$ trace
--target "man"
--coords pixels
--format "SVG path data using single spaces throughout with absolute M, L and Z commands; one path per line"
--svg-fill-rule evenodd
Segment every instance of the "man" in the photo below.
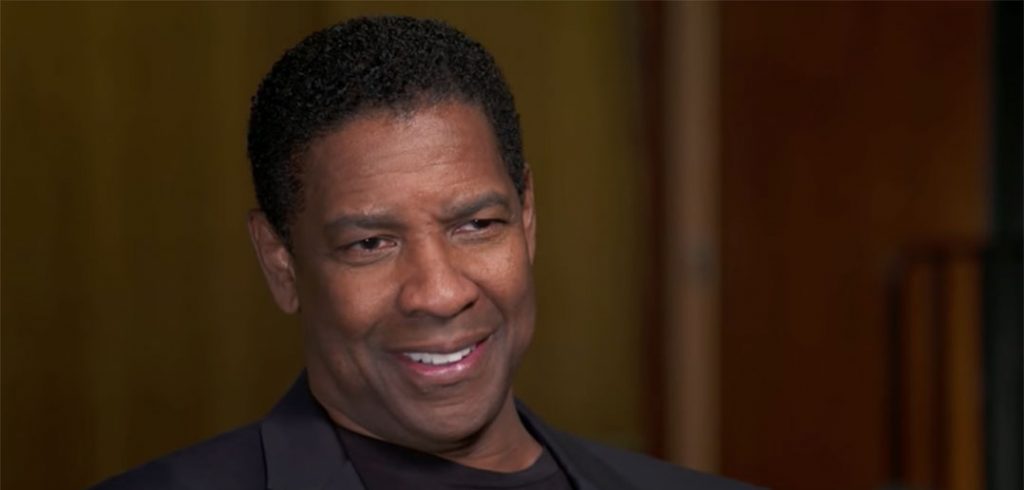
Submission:
M 741 485 L 678 468 L 645 457 L 600 446 L 551 430 L 512 397 L 512 377 L 532 336 L 535 306 L 531 267 L 536 248 L 532 177 L 523 157 L 518 118 L 510 92 L 492 58 L 480 45 L 443 23 L 404 17 L 357 18 L 313 34 L 284 55 L 262 82 L 252 103 L 248 145 L 259 208 L 248 216 L 252 242 L 273 297 L 283 311 L 298 315 L 303 329 L 306 371 L 265 420 L 171 455 L 101 484 L 99 488 L 336 489 L 378 489 L 520 488 L 524 489 L 737 488 Z

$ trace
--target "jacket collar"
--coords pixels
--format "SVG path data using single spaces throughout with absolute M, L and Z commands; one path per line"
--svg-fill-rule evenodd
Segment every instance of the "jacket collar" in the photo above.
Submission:
M 332 422 L 310 392 L 307 375 L 304 370 L 286 394 L 260 424 L 267 475 L 267 488 L 274 490 L 363 489 L 361 481 L 339 442 Z
M 267 473 L 267 488 L 274 490 L 360 490 L 364 488 L 353 466 L 344 451 L 332 422 L 310 392 L 305 370 L 260 425 Z M 526 427 L 537 440 L 547 448 L 566 473 L 575 488 L 581 490 L 624 489 L 632 488 L 606 464 L 594 456 L 579 439 L 554 430 L 546 425 L 517 399 L 517 410 Z

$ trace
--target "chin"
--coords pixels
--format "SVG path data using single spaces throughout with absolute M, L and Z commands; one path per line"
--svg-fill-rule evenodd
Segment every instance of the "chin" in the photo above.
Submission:
M 479 399 L 468 402 L 446 405 L 429 409 L 429 416 L 423 418 L 424 412 L 419 412 L 416 422 L 417 431 L 424 440 L 442 444 L 446 446 L 463 444 L 479 437 L 500 414 L 504 405 L 511 395 L 507 389 L 505 394 L 497 393 L 484 400 Z

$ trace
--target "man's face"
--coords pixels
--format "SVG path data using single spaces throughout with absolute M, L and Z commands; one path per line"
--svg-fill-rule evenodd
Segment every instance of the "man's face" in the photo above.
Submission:
M 304 207 L 292 224 L 293 253 L 269 242 L 266 223 L 257 216 L 252 226 L 256 246 L 276 300 L 287 311 L 298 311 L 304 331 L 307 366 L 314 394 L 335 420 L 352 429 L 393 442 L 429 450 L 461 442 L 479 432 L 509 405 L 511 377 L 532 336 L 535 309 L 531 269 L 534 246 L 533 190 L 527 189 L 521 202 L 500 158 L 491 126 L 478 107 L 461 103 L 445 103 L 402 116 L 381 112 L 360 116 L 312 143 L 303 167 Z

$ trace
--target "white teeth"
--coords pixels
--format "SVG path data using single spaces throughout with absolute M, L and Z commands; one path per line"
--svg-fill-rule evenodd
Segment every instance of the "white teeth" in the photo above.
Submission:
M 404 353 L 405 356 L 416 362 L 434 365 L 442 365 L 457 362 L 469 355 L 475 349 L 474 345 L 450 354 L 436 353 L 422 353 L 416 352 Z

